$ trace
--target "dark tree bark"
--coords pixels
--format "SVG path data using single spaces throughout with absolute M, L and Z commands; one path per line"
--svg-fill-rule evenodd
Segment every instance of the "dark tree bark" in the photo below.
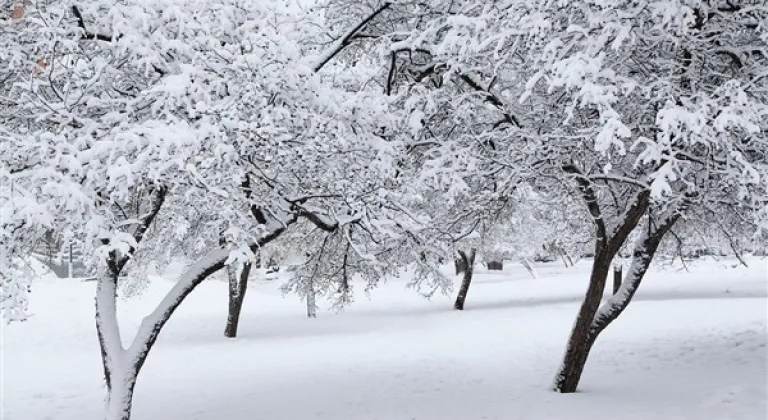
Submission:
M 684 202 L 680 207 L 670 209 L 659 221 L 649 220 L 647 228 L 637 242 L 632 257 L 632 261 L 620 288 L 600 309 L 596 315 L 592 324 L 590 333 L 596 336 L 618 317 L 630 303 L 653 259 L 663 238 L 680 218 L 684 207 L 688 204 Z
M 579 312 L 566 348 L 566 353 L 559 371 L 555 379 L 555 391 L 563 393 L 575 392 L 584 369 L 588 355 L 594 342 L 594 337 L 590 336 L 589 330 L 593 317 L 599 306 L 607 276 L 610 270 L 610 262 L 612 258 L 607 258 L 599 253 L 595 258 L 587 292 Z
M 611 267 L 611 263 L 621 247 L 647 210 L 650 202 L 650 190 L 642 190 L 637 192 L 628 208 L 617 218 L 617 224 L 610 237 L 598 202 L 597 195 L 590 180 L 574 165 L 565 165 L 564 171 L 573 175 L 580 188 L 581 194 L 593 219 L 595 226 L 595 255 L 587 291 L 581 306 L 568 341 L 563 362 L 555 378 L 554 390 L 563 393 L 575 393 L 590 351 L 596 337 L 590 333 L 590 328 L 599 307 Z
M 248 280 L 252 265 L 250 262 L 242 263 L 242 267 L 238 274 L 237 266 L 232 266 L 228 268 L 229 286 L 229 307 L 227 321 L 224 333 L 225 337 L 231 338 L 235 338 L 237 335 L 239 320 L 248 284 Z
M 618 291 L 622 284 L 623 268 L 622 266 L 617 264 L 618 265 L 614 265 L 613 272 L 613 292 L 614 296 Z
M 455 265 L 455 269 L 456 275 L 458 275 L 466 271 L 466 267 L 464 260 L 462 258 L 458 258 L 454 260 Z
M 616 319 L 629 303 L 650 264 L 659 244 L 668 230 L 679 219 L 681 208 L 673 206 L 657 224 L 653 219 L 649 219 L 648 226 L 643 235 L 638 241 L 627 277 L 617 292 L 600 308 L 600 302 L 610 268 L 611 262 L 631 232 L 637 225 L 649 206 L 649 191 L 643 190 L 637 194 L 631 206 L 619 219 L 620 223 L 611 237 L 601 241 L 599 233 L 596 248 L 596 253 L 587 294 L 583 302 L 568 343 L 564 360 L 556 377 L 554 387 L 555 391 L 563 393 L 571 393 L 576 391 L 590 351 L 600 332 Z M 596 210 L 593 214 L 598 225 L 598 232 L 605 232 L 604 225 L 595 201 L 586 200 L 591 210 Z
M 473 248 L 468 255 L 463 251 L 459 251 L 460 259 L 462 261 L 462 265 L 464 269 L 462 283 L 460 288 L 454 305 L 454 309 L 463 311 L 465 302 L 472 279 L 473 275 L 473 271 L 476 254 L 476 249 Z
M 73 242 L 70 241 L 69 246 L 68 267 L 68 278 L 71 280 L 74 276 L 74 270 L 73 266 L 74 262 L 73 253 Z
M 334 57 L 345 48 L 352 43 L 361 30 L 366 26 L 380 14 L 393 5 L 389 2 L 385 2 L 357 25 L 345 34 L 341 40 L 331 50 L 327 52 L 326 56 L 313 68 L 314 72 L 318 72 Z
M 526 269 L 531 275 L 534 279 L 538 277 L 537 276 L 536 272 L 533 267 L 530 263 L 525 257 L 521 257 L 520 262 Z

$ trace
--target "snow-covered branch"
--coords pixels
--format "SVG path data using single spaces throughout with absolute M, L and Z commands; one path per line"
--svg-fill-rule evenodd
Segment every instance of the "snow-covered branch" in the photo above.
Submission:
M 312 66 L 314 72 L 318 72 L 332 59 L 345 48 L 354 40 L 356 35 L 380 14 L 389 8 L 393 4 L 390 2 L 385 2 L 369 15 L 359 23 L 351 29 L 322 54 L 317 59 L 317 63 Z

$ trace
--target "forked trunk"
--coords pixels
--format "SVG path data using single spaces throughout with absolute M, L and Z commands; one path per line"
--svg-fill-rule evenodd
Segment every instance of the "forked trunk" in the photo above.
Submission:
M 248 284 L 248 280 L 252 265 L 250 262 L 245 262 L 239 268 L 239 264 L 233 263 L 228 267 L 229 287 L 229 307 L 226 327 L 225 327 L 224 337 L 233 338 L 237 336 L 239 320 Z
M 680 217 L 679 208 L 672 208 L 658 223 L 650 219 L 636 245 L 633 254 L 631 264 L 626 277 L 615 292 L 602 306 L 598 306 L 610 267 L 610 258 L 606 255 L 596 255 L 590 286 L 567 346 L 565 358 L 555 379 L 555 390 L 562 393 L 571 393 L 576 391 L 590 351 L 600 333 L 623 312 L 629 304 L 649 267 L 663 237 Z
M 472 281 L 474 264 L 476 255 L 476 249 L 473 248 L 468 255 L 464 251 L 459 251 L 459 253 L 462 263 L 464 269 L 462 282 L 454 305 L 454 309 L 459 310 L 463 310 L 468 291 Z

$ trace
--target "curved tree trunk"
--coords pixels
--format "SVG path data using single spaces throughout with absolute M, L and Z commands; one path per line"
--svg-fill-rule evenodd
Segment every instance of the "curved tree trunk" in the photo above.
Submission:
M 604 252 L 598 252 L 595 256 L 587 292 L 579 312 L 566 348 L 565 356 L 555 380 L 554 388 L 558 392 L 566 393 L 575 392 L 584 368 L 590 350 L 594 342 L 594 338 L 590 336 L 589 329 L 594 315 L 598 310 L 613 257 L 608 255 Z
M 603 217 L 596 192 L 591 182 L 575 164 L 563 166 L 564 171 L 573 175 L 579 186 L 583 198 L 595 225 L 595 255 L 587 291 L 581 306 L 568 341 L 563 361 L 554 381 L 554 391 L 564 393 L 575 393 L 590 351 L 596 339 L 596 334 L 592 334 L 591 328 L 595 315 L 598 311 L 613 259 L 650 206 L 650 191 L 646 189 L 638 191 L 624 212 L 616 218 L 615 227 L 609 230 Z
M 525 267 L 527 271 L 531 274 L 532 278 L 536 279 L 537 277 L 537 273 L 533 266 L 530 263 L 525 257 L 521 257 L 520 260 L 521 264 Z
M 463 251 L 458 251 L 461 258 L 463 269 L 464 267 L 462 282 L 454 305 L 454 309 L 463 311 L 465 302 L 472 279 L 475 259 L 476 255 L 476 249 L 473 248 L 468 255 Z
M 227 321 L 224 333 L 225 337 L 231 338 L 235 338 L 237 335 L 239 320 L 248 284 L 248 280 L 252 265 L 249 261 L 242 264 L 233 263 L 228 267 L 229 287 L 229 305 Z
M 590 351 L 600 333 L 623 312 L 629 304 L 649 267 L 663 237 L 680 217 L 680 208 L 671 208 L 657 224 L 654 220 L 648 220 L 648 226 L 643 228 L 643 234 L 637 241 L 629 270 L 620 287 L 602 306 L 598 306 L 610 267 L 610 259 L 605 255 L 596 256 L 589 290 L 581 309 L 568 344 L 564 360 L 555 379 L 555 391 L 569 393 L 576 391 Z M 601 289 L 599 293 L 592 289 L 594 284 Z

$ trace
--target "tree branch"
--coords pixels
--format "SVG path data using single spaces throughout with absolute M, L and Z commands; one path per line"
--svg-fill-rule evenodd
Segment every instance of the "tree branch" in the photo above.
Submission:
M 111 42 L 113 39 L 113 36 L 102 34 L 90 32 L 87 30 L 84 19 L 77 5 L 73 5 L 71 8 L 73 14 L 76 18 L 78 22 L 78 26 L 83 30 L 83 38 L 85 39 L 106 41 L 107 42 Z M 118 34 L 114 39 L 120 39 L 123 35 Z
M 136 243 L 140 243 L 145 234 L 156 218 L 165 201 L 168 192 L 167 187 L 161 185 L 155 188 L 154 193 L 154 198 L 150 212 L 140 219 L 141 222 L 134 233 L 132 235 Z M 118 276 L 127 263 L 129 261 L 134 250 L 132 248 L 129 255 L 122 256 L 120 259 L 111 258 L 108 264 L 111 271 L 114 276 Z
M 562 170 L 567 173 L 573 175 L 580 188 L 582 195 L 595 224 L 597 236 L 596 251 L 602 251 L 608 240 L 606 227 L 593 185 L 589 178 L 585 176 L 582 172 L 573 162 L 569 164 L 563 165 Z
M 249 208 L 252 215 L 256 220 L 259 224 L 263 225 L 267 223 L 266 217 L 262 208 L 258 205 L 249 203 Z M 250 200 L 252 197 L 252 193 L 250 178 L 249 174 L 246 174 L 244 180 L 241 184 L 246 198 Z
M 83 16 L 79 9 L 75 4 L 71 8 L 73 14 L 78 22 L 78 27 L 82 29 L 83 35 L 82 39 L 103 41 L 110 42 L 121 39 L 124 36 L 121 34 L 117 34 L 113 36 L 91 32 L 87 30 Z M 152 63 L 152 67 L 155 72 L 162 76 L 167 73 Z
M 493 82 L 489 85 L 489 89 L 485 89 L 476 82 L 467 74 L 460 74 L 461 81 L 462 80 L 476 91 L 481 93 L 485 96 L 485 100 L 493 105 L 503 113 L 504 119 L 506 122 L 520 128 L 521 125 L 516 117 L 506 111 L 504 104 L 498 97 L 490 92 L 490 86 L 492 86 Z
M 359 31 L 361 30 L 377 16 L 391 6 L 391 2 L 385 2 L 377 9 L 346 34 L 330 51 L 327 51 L 319 63 L 314 66 L 314 72 L 318 72 L 332 59 L 340 52 L 349 45 L 350 45 Z
M 390 66 L 387 77 L 386 94 L 388 97 L 391 93 L 394 80 L 396 61 L 396 52 L 391 52 Z

